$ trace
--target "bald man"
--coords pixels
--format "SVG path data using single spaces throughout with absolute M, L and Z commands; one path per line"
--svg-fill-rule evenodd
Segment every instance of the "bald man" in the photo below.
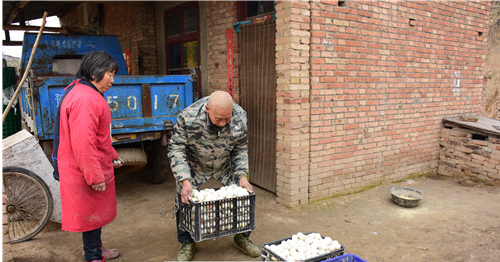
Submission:
M 240 106 L 236 104 L 228 93 L 223 91 L 215 91 L 208 97 L 204 97 L 182 111 L 178 116 L 173 135 L 170 141 L 168 154 L 172 170 L 177 183 L 177 194 L 174 211 L 177 221 L 178 240 L 181 244 L 177 256 L 178 261 L 188 261 L 193 258 L 195 244 L 190 234 L 179 227 L 179 197 L 182 202 L 187 204 L 193 189 L 196 189 L 212 177 L 224 185 L 236 184 L 247 189 L 250 193 L 254 191 L 247 179 L 248 173 L 248 155 L 247 118 L 246 113 Z M 260 250 L 249 238 L 250 232 L 234 235 L 234 245 L 248 256 L 255 257 L 260 256 Z

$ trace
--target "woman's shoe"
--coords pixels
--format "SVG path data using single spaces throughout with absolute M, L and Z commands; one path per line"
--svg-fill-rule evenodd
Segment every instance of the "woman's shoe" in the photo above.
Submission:
M 117 249 L 108 249 L 101 246 L 102 254 L 102 255 L 105 259 L 110 260 L 118 257 L 119 255 L 119 253 Z

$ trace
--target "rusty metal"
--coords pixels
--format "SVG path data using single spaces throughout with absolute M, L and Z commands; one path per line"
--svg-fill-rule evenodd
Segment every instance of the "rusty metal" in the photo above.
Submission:
M 16 206 L 11 204 L 9 204 L 6 209 L 8 213 L 14 213 L 16 210 Z
M 120 75 L 128 75 L 125 62 L 123 58 L 122 49 L 117 40 L 117 36 L 89 35 L 84 36 L 80 35 L 45 34 L 41 36 L 38 47 L 37 55 L 34 57 L 32 69 L 38 77 L 43 76 L 53 76 L 53 61 L 54 57 L 59 57 L 82 56 L 87 53 L 92 51 L 96 51 L 96 48 L 105 47 L 107 52 L 116 59 L 119 65 L 119 71 L 115 74 Z M 28 60 L 36 35 L 31 33 L 25 33 L 23 44 L 23 54 L 21 60 L 21 70 L 24 72 L 28 63 Z
M 251 182 L 273 192 L 276 192 L 276 77 L 275 54 L 275 41 L 276 27 L 275 22 L 264 22 L 266 23 L 245 25 L 241 27 L 240 40 L 241 69 L 240 74 L 241 100 L 242 107 L 246 110 L 248 116 L 249 140 L 249 169 Z
M 151 102 L 151 98 L 150 85 L 148 84 L 143 84 L 142 87 L 142 109 L 143 117 L 151 117 L 152 115 Z

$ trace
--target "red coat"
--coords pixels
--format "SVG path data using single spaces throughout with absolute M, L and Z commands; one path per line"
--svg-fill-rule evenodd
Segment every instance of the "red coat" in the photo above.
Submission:
M 104 226 L 112 221 L 116 216 L 116 198 L 113 160 L 119 156 L 112 146 L 111 133 L 111 113 L 109 105 L 101 93 L 92 87 L 79 82 L 67 95 L 62 102 L 60 112 L 60 128 L 59 133 L 60 139 L 58 153 L 58 168 L 60 176 L 60 187 L 62 210 L 62 230 L 76 232 L 90 231 Z M 92 189 L 91 185 L 103 182 L 107 183 L 105 191 L 99 192 Z

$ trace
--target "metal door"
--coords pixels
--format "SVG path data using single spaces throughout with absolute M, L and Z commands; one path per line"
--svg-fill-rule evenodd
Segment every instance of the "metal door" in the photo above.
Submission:
M 276 25 L 274 21 L 262 23 L 245 25 L 241 27 L 241 31 L 239 35 L 239 39 L 241 63 L 240 76 L 241 98 L 241 104 L 247 113 L 248 117 L 249 147 L 249 164 L 250 180 L 252 183 L 276 193 L 276 75 L 275 52 L 275 43 Z

